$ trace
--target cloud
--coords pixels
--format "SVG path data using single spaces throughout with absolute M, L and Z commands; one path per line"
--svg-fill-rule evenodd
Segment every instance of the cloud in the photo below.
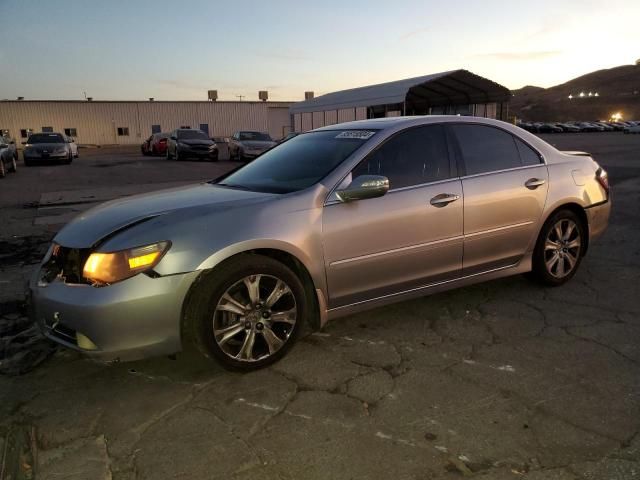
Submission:
M 559 50 L 552 50 L 550 51 L 540 51 L 518 52 L 496 52 L 479 54 L 473 55 L 478 58 L 489 58 L 506 61 L 522 61 L 539 60 L 556 56 L 557 56 L 563 53 Z
M 426 33 L 430 30 L 427 28 L 420 28 L 406 33 L 399 37 L 399 40 L 406 40 L 412 37 L 425 33 Z

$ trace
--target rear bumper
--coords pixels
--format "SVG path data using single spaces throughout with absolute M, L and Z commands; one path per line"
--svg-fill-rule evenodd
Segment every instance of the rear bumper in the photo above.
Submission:
M 31 314 L 45 336 L 58 343 L 101 361 L 125 361 L 175 353 L 181 350 L 181 319 L 183 303 L 189 288 L 200 272 L 193 272 L 156 278 L 140 274 L 127 280 L 105 287 L 94 287 L 87 285 L 70 285 L 57 280 L 44 287 L 38 286 L 39 271 L 30 280 Z
M 611 207 L 611 197 L 609 193 L 609 198 L 604 202 L 587 207 L 585 210 L 587 216 L 589 227 L 589 235 L 590 241 L 594 240 L 601 236 L 608 226 Z

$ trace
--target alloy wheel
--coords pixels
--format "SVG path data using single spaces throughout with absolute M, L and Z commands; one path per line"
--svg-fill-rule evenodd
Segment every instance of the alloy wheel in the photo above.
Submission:
M 581 253 L 581 238 L 580 231 L 576 223 L 571 219 L 564 218 L 559 220 L 549 231 L 545 240 L 544 251 L 544 260 L 548 273 L 554 277 L 560 279 L 565 277 L 571 273 L 577 265 L 579 257 Z
M 221 297 L 216 307 L 213 320 L 214 340 L 225 354 L 236 361 L 253 362 L 265 359 L 279 351 L 288 342 L 297 320 L 297 307 L 294 295 L 290 287 L 283 280 L 271 275 L 255 274 L 246 277 L 230 286 Z

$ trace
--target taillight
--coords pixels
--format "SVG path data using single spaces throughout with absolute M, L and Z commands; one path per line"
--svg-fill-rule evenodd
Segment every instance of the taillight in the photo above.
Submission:
M 608 194 L 610 191 L 610 187 L 607 173 L 601 166 L 596 172 L 596 179 L 606 192 Z
M 159 140 L 159 143 L 164 144 L 167 142 L 167 139 L 163 138 Z

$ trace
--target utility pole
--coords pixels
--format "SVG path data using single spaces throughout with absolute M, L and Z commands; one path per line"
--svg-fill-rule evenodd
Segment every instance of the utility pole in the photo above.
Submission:
M 246 97 L 242 95 L 236 95 L 237 98 L 239 98 L 239 101 L 242 101 L 243 97 L 244 98 Z

